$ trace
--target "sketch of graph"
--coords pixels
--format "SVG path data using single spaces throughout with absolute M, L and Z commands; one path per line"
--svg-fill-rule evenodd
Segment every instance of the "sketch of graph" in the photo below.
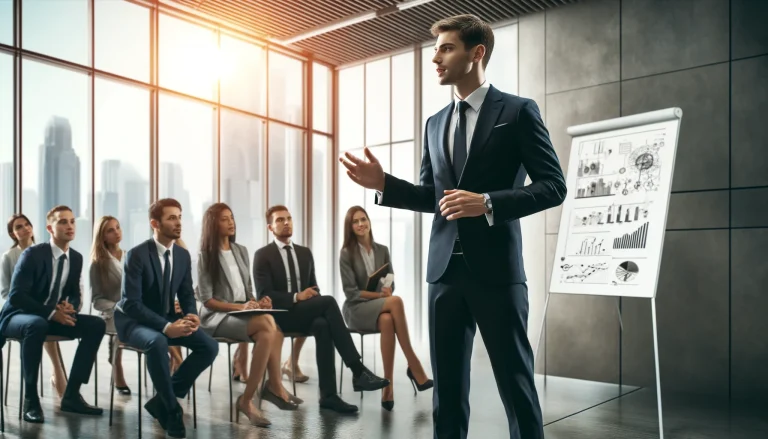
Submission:
M 606 164 L 612 151 L 607 149 L 603 141 L 597 141 L 595 142 L 587 142 L 581 145 L 579 151 L 579 161 L 577 175 L 578 177 L 603 175 L 606 170 Z
M 596 207 L 590 208 L 574 209 L 573 219 L 571 224 L 574 231 L 585 230 L 599 230 L 621 224 L 643 221 L 648 221 L 650 202 L 644 203 L 634 203 L 614 204 L 604 207 Z
M 618 266 L 616 270 L 616 276 L 620 281 L 624 282 L 628 282 L 634 280 L 637 276 L 639 272 L 639 269 L 636 263 L 631 261 L 625 261 Z
M 595 180 L 580 181 L 578 184 L 576 198 L 586 198 L 608 196 L 614 195 L 612 192 L 612 184 L 610 181 L 606 181 L 602 178 Z
M 626 148 L 625 144 L 621 144 L 619 151 L 620 155 L 625 155 L 624 164 L 619 170 L 620 177 L 616 178 L 613 184 L 614 193 L 625 195 L 641 191 L 648 192 L 653 192 L 659 190 L 660 185 L 661 171 L 660 149 L 665 145 L 664 139 L 656 139 L 640 146 Z
M 574 244 L 578 243 L 578 247 L 574 248 L 573 256 L 606 256 L 607 246 L 603 244 L 605 239 L 593 236 L 589 236 L 578 241 Z
M 607 271 L 608 269 L 608 263 L 604 262 L 597 262 L 599 263 L 583 264 L 574 265 L 566 264 L 561 265 L 562 275 L 561 280 L 568 283 L 583 282 L 588 279 L 591 280 L 598 275 Z
M 613 246 L 614 249 L 642 249 L 646 248 L 649 222 L 646 223 L 630 234 L 625 234 L 621 237 L 614 239 Z

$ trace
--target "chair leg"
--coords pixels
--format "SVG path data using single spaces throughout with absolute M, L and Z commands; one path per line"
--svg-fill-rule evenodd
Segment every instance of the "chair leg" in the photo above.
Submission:
M 187 398 L 188 402 L 189 401 L 192 395 L 190 394 L 192 393 L 188 393 Z M 186 356 L 189 357 L 189 348 L 186 348 Z M 194 381 L 193 384 L 194 386 Z
M 137 351 L 138 361 L 138 418 L 139 438 L 141 438 L 141 434 L 142 432 L 141 428 L 142 408 L 142 354 Z M 146 367 L 145 365 L 144 370 L 146 374 Z M 146 378 L 145 383 L 146 385 Z
M 44 387 L 43 382 L 43 363 L 41 358 L 40 367 L 40 390 L 40 396 L 42 397 L 44 396 L 43 391 Z
M 361 333 L 360 337 L 361 341 L 361 363 L 365 364 L 364 363 L 364 358 L 365 360 L 364 353 L 364 348 L 363 337 Z M 361 391 L 361 399 L 363 395 L 363 391 Z
M 373 369 L 374 375 L 376 372 L 376 351 L 377 353 L 376 344 L 376 340 L 375 335 L 371 337 L 373 341 L 373 348 L 374 346 L 373 353 Z
M 109 420 L 109 425 L 111 428 L 113 421 L 113 408 L 115 384 L 115 369 L 113 364 L 111 375 L 110 386 L 110 397 Z M 114 360 L 115 354 L 115 349 L 111 348 L 112 357 Z
M 12 342 L 8 342 L 8 356 L 9 358 L 7 366 L 5 382 L 9 384 L 11 359 L 12 347 Z M 8 387 L 5 388 L 4 405 L 7 406 L 8 404 Z
M 98 353 L 94 362 L 94 406 L 98 406 Z
M 209 394 L 211 391 L 212 377 L 213 369 L 213 365 L 215 364 L 215 360 L 214 363 L 212 363 L 209 368 L 209 379 L 208 388 Z
M 60 345 L 57 341 L 56 345 L 61 367 L 64 374 L 65 379 L 68 381 L 68 376 L 66 368 L 63 361 L 63 358 L 60 347 Z M 79 338 L 78 340 L 78 344 L 80 342 Z
M 198 428 L 197 427 L 196 410 L 196 382 L 193 382 L 192 391 L 193 411 L 193 421 L 194 429 Z
M 291 378 L 293 389 L 293 395 L 296 396 L 296 382 L 295 377 L 296 363 L 294 355 L 294 339 L 295 338 L 291 337 L 291 366 L 292 364 L 291 373 Z
M 343 373 L 344 369 L 343 358 L 341 358 L 340 361 L 340 370 L 339 389 L 339 394 L 343 393 L 342 392 L 343 380 Z
M 20 422 L 22 418 L 23 397 L 24 395 L 24 376 L 23 371 L 22 362 L 21 360 L 19 364 L 20 366 L 20 383 L 19 398 L 20 396 L 19 403 L 19 411 L 18 416 Z M 20 347 L 20 351 L 21 353 L 21 349 Z
M 228 380 L 229 384 L 229 409 L 230 407 L 229 413 L 230 423 L 234 422 L 233 421 L 233 410 L 232 387 L 232 380 L 230 376 Z M 231 356 L 231 344 L 227 343 L 228 351 L 228 371 L 232 371 Z
M 3 353 L 0 348 L 0 395 L 4 394 L 3 393 L 4 383 L 2 372 L 3 358 Z M 0 433 L 4 433 L 4 404 L 0 404 Z

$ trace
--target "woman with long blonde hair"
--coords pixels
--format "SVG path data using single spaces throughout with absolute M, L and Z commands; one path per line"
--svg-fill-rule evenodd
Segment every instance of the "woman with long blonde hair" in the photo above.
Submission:
M 102 216 L 95 225 L 91 253 L 91 263 L 89 273 L 92 303 L 94 308 L 99 311 L 107 326 L 107 333 L 115 335 L 109 338 L 109 361 L 113 366 L 115 374 L 115 389 L 122 395 L 132 394 L 125 381 L 121 360 L 123 351 L 118 350 L 112 359 L 113 346 L 116 336 L 116 331 L 113 316 L 116 303 L 121 299 L 122 279 L 125 252 L 121 248 L 122 233 L 119 221 L 113 216 Z

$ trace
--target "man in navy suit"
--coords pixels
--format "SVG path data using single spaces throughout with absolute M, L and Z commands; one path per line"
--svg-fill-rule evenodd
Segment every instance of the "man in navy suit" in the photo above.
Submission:
M 128 251 L 124 264 L 122 296 L 116 307 L 115 323 L 119 339 L 128 345 L 144 350 L 147 357 L 147 367 L 157 393 L 144 407 L 161 425 L 171 437 L 186 437 L 182 409 L 177 400 L 186 396 L 197 377 L 212 364 L 218 353 L 218 343 L 198 328 L 200 323 L 195 304 L 191 273 L 191 259 L 188 251 L 173 243 L 181 236 L 181 206 L 175 199 L 160 199 L 150 207 L 150 223 L 154 233 L 154 237 Z M 168 346 L 184 346 L 192 351 L 171 378 L 168 356 Z M 175 311 L 175 302 L 177 297 L 184 315 L 178 315 Z
M 104 411 L 85 402 L 79 392 L 81 385 L 88 383 L 100 344 L 107 328 L 101 317 L 77 314 L 81 304 L 81 273 L 83 261 L 82 255 L 68 246 L 75 237 L 75 219 L 70 207 L 57 206 L 47 213 L 47 229 L 51 235 L 51 241 L 32 246 L 22 253 L 12 275 L 9 297 L 0 314 L 0 348 L 9 337 L 21 340 L 22 367 L 25 386 L 23 417 L 26 422 L 39 423 L 45 422 L 37 391 L 37 372 L 40 366 L 43 344 L 48 334 L 80 339 L 70 373 L 69 380 L 61 402 L 61 411 L 99 416 Z
M 507 415 L 511 438 L 543 439 L 542 415 L 534 383 L 532 351 L 527 336 L 528 299 L 521 245 L 520 218 L 561 204 L 566 194 L 566 187 L 560 164 L 534 101 L 501 92 L 486 82 L 484 72 L 491 55 L 494 40 L 491 28 L 474 15 L 462 15 L 439 21 L 433 25 L 432 32 L 437 39 L 433 61 L 440 84 L 455 86 L 455 101 L 427 120 L 419 185 L 385 174 L 375 157 L 365 148 L 366 161 L 347 153 L 340 161 L 347 167 L 350 178 L 364 187 L 377 190 L 376 202 L 380 205 L 434 214 L 430 242 L 428 263 L 430 347 L 435 386 L 433 419 L 435 438 L 466 438 L 468 429 L 470 360 L 476 327 L 480 328 Z M 524 186 L 527 171 L 532 183 Z

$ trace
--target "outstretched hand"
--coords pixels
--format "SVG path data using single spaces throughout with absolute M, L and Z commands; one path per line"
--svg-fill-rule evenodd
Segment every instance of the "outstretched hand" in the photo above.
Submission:
M 348 152 L 345 153 L 343 157 L 339 157 L 339 161 L 347 168 L 347 175 L 356 183 L 366 188 L 380 191 L 384 190 L 385 175 L 382 166 L 376 157 L 372 153 L 366 146 L 364 153 L 366 161 Z

